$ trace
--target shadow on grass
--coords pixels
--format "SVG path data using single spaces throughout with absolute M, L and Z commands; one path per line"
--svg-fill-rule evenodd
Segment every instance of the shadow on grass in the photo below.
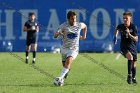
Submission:
M 122 83 L 66 83 L 64 84 L 65 88 L 67 86 L 108 86 L 119 85 L 119 86 L 124 84 Z M 51 84 L 16 84 L 18 85 L 14 84 L 16 85 L 12 84 L 6 84 L 4 85 L 0 85 L 0 87 L 57 87 L 55 85 Z
M 118 85 L 122 85 L 124 83 L 74 83 L 76 84 L 72 83 L 74 84 L 66 83 L 65 86 L 109 86 Z

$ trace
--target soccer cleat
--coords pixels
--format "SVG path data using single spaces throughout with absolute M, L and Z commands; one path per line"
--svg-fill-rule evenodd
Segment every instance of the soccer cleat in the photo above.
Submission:
M 35 64 L 35 61 L 33 59 L 32 64 Z
M 25 63 L 28 64 L 28 60 L 27 58 Z
M 127 77 L 127 82 L 128 84 L 132 84 L 132 77 L 133 76 L 129 75 Z
M 136 78 L 132 78 L 132 82 L 135 84 L 137 84 Z

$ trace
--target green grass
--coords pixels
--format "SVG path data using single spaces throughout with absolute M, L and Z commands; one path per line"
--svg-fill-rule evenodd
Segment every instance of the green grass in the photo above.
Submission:
M 122 78 L 107 70 L 107 67 L 123 76 L 126 80 L 127 70 L 127 60 L 121 56 L 118 60 L 114 60 L 118 54 L 102 53 L 89 53 L 85 54 L 87 55 L 85 58 L 84 54 L 79 54 L 75 61 L 73 62 L 69 76 L 65 81 L 65 85 L 62 87 L 57 87 L 53 85 L 53 78 L 50 76 L 51 75 L 53 75 L 54 77 L 59 75 L 62 68 L 61 62 L 61 58 L 60 54 L 42 53 L 37 53 L 37 60 L 35 66 L 40 67 L 38 68 L 42 70 L 49 75 L 45 75 L 44 73 L 40 73 L 38 70 L 34 69 L 32 65 L 28 64 L 26 64 L 8 53 L 0 53 L 0 93 L 138 93 L 140 90 L 140 86 L 139 84 L 135 85 L 128 85 L 126 81 Z M 140 81 L 140 72 L 139 63 L 140 65 L 139 61 L 137 64 L 137 78 L 138 84 Z M 21 58 L 25 58 L 25 54 L 23 53 L 14 53 L 21 57 Z M 30 64 L 32 59 L 32 54 L 30 52 Z M 139 53 L 138 58 L 140 55 Z M 91 57 L 90 59 L 88 58 Z

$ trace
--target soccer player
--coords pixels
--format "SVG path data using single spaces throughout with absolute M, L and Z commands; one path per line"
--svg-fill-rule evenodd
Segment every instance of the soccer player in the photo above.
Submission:
M 127 82 L 128 84 L 135 83 L 135 84 L 137 83 L 136 78 L 136 69 L 137 53 L 136 43 L 138 40 L 137 29 L 136 25 L 134 25 L 131 21 L 132 13 L 129 11 L 125 12 L 123 14 L 123 24 L 118 25 L 115 31 L 114 36 L 114 44 L 118 43 L 117 42 L 117 38 L 118 32 L 121 34 L 121 38 L 120 47 L 121 52 L 124 56 L 125 57 L 127 58 L 128 62 L 128 71 Z
M 69 11 L 67 14 L 67 20 L 69 21 L 62 23 L 64 24 L 61 24 L 57 32 L 55 32 L 54 37 L 56 38 L 60 37 L 62 40 L 62 45 L 61 49 L 62 61 L 63 66 L 59 79 L 63 79 L 65 76 L 66 78 L 66 76 L 70 69 L 71 64 L 76 57 L 77 57 L 79 49 L 79 40 L 84 40 L 86 39 L 87 27 L 84 23 L 78 22 L 77 23 L 76 16 L 77 18 L 76 12 L 72 11 Z M 80 33 L 81 29 L 83 31 L 83 35 L 81 37 Z M 58 78 L 54 78 L 57 80 L 58 80 Z
M 33 57 L 33 58 L 32 62 L 34 65 L 36 57 L 37 43 L 37 34 L 39 30 L 38 22 L 37 22 L 35 18 L 36 18 L 35 15 L 35 13 L 34 12 L 30 12 L 29 15 L 29 20 L 26 22 L 25 22 L 23 30 L 25 32 L 27 32 L 26 43 L 26 63 L 28 63 L 28 59 L 29 59 L 28 55 L 30 50 L 31 45 L 32 45 Z

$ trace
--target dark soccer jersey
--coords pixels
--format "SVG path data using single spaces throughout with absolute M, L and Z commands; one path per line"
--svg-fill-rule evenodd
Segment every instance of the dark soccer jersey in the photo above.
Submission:
M 120 32 L 121 36 L 121 40 L 120 47 L 122 49 L 126 48 L 127 49 L 134 49 L 132 50 L 136 51 L 136 43 L 133 39 L 129 37 L 125 30 L 126 30 L 126 26 L 125 28 L 124 24 L 121 24 L 117 26 L 117 28 Z M 128 29 L 129 29 L 131 35 L 136 36 L 137 36 L 137 27 L 133 24 L 131 23 Z
M 25 21 L 25 25 L 23 25 L 27 27 L 27 29 L 30 29 L 34 27 L 35 29 L 38 25 L 37 21 L 31 22 L 29 19 L 26 23 Z M 36 36 L 36 30 L 31 30 L 27 32 L 27 38 Z

